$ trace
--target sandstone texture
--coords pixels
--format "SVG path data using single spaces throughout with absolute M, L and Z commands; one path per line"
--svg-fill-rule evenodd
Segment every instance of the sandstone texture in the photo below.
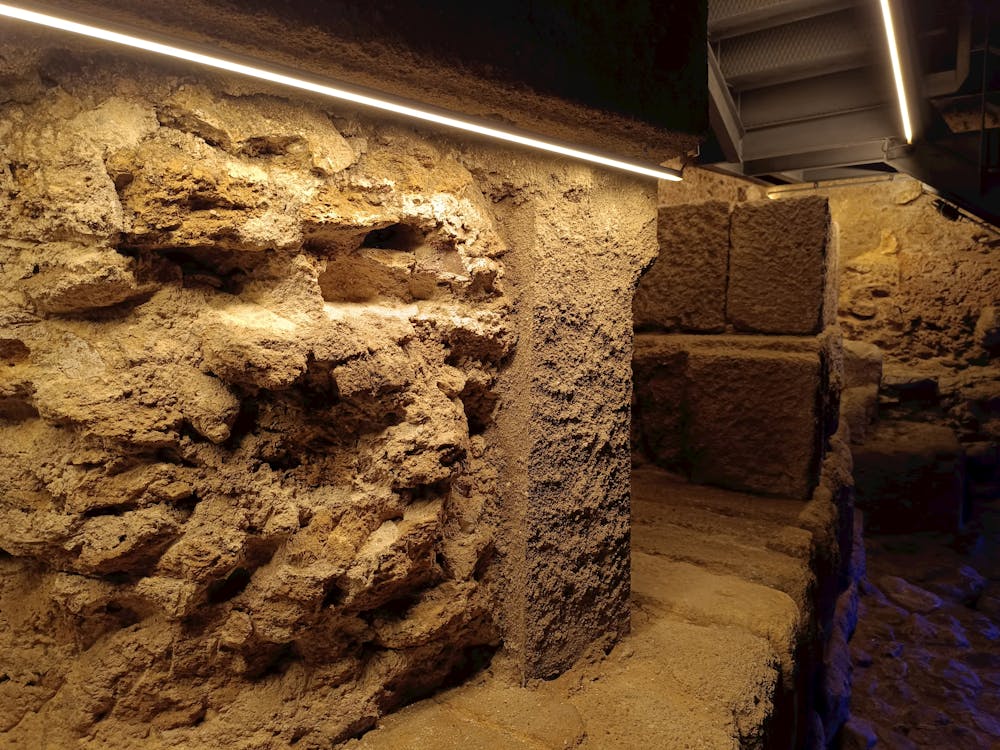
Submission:
M 510 394 L 495 416 L 501 440 L 507 447 L 502 473 L 505 533 L 502 546 L 515 576 L 506 580 L 505 595 L 518 602 L 506 608 L 517 615 L 506 623 L 504 643 L 523 655 L 522 673 L 535 677 L 555 676 L 596 643 L 608 644 L 627 630 L 629 617 L 629 508 L 632 323 L 629 311 L 641 271 L 649 266 L 656 253 L 656 185 L 613 174 L 602 174 L 570 164 L 511 201 L 509 179 L 511 164 L 468 150 L 471 167 L 497 205 L 497 227 L 512 249 L 505 259 L 505 270 L 518 316 L 516 350 L 497 385 Z
M 668 206 L 692 204 L 714 201 L 724 201 L 731 205 L 751 200 L 758 200 L 766 197 L 766 186 L 738 177 L 688 163 L 683 159 L 676 159 L 665 163 L 670 167 L 683 170 L 683 181 L 677 182 L 661 181 L 659 187 L 659 206 Z
M 1000 293 L 1000 266 L 995 249 L 998 232 L 970 221 L 950 222 L 935 210 L 933 196 L 924 193 L 919 182 L 898 176 L 890 182 L 864 185 L 841 184 L 815 193 L 830 201 L 831 214 L 839 226 L 842 263 L 838 317 L 846 338 L 876 346 L 882 351 L 888 380 L 911 384 L 884 394 L 881 411 L 886 418 L 917 419 L 934 421 L 955 430 L 961 442 L 1000 441 L 1000 416 L 994 404 L 1000 397 L 1000 366 L 997 361 L 996 336 L 996 308 Z
M 2 59 L 16 95 L 0 103 L 0 662 L 0 744 L 6 747 L 326 747 L 361 733 L 386 712 L 482 667 L 503 640 L 522 673 L 558 673 L 597 639 L 611 640 L 628 627 L 628 430 L 632 292 L 655 249 L 655 195 L 646 183 L 485 149 L 468 149 L 394 124 L 326 110 L 241 84 L 195 81 L 105 53 L 28 50 L 6 39 Z M 617 207 L 623 194 L 636 198 L 630 215 Z
M 634 356 L 635 387 L 634 428 L 637 449 L 654 462 L 700 481 L 732 488 L 788 497 L 807 498 L 814 488 L 827 437 L 836 430 L 841 363 L 838 335 L 832 330 L 822 337 L 714 336 L 638 335 Z
M 764 200 L 737 205 L 733 214 L 727 309 L 729 319 L 738 330 L 782 334 L 815 334 L 832 321 L 833 313 L 829 290 L 836 287 L 836 250 L 826 199 L 811 196 L 804 198 L 789 198 L 779 201 Z
M 818 635 L 832 627 L 832 611 L 817 605 L 817 593 L 828 589 L 844 561 L 832 540 L 849 506 L 836 502 L 848 447 L 839 438 L 825 468 L 822 487 L 810 501 L 765 498 L 688 483 L 658 468 L 642 468 L 633 475 L 632 631 L 606 656 L 599 650 L 557 679 L 512 686 L 495 667 L 471 685 L 453 689 L 383 719 L 376 730 L 345 746 L 353 750 L 409 750 L 417 747 L 561 750 L 574 746 L 591 750 L 632 750 L 638 747 L 732 750 L 771 747 L 826 747 L 828 725 L 831 743 L 844 717 L 825 712 L 830 700 L 825 694 L 826 668 L 812 651 Z
M 888 462 L 874 473 L 888 492 L 879 505 L 877 526 L 894 518 L 929 529 L 936 517 L 948 530 L 974 515 L 977 503 L 995 498 L 1000 490 L 1000 463 L 994 458 L 1000 442 L 1000 364 L 997 359 L 996 312 L 1000 291 L 1000 261 L 995 250 L 1000 234 L 995 228 L 969 220 L 950 221 L 935 208 L 936 197 L 926 192 L 920 182 L 898 175 L 875 183 L 830 183 L 806 194 L 829 201 L 830 212 L 839 229 L 841 267 L 837 318 L 845 334 L 846 380 L 843 417 L 851 426 L 852 441 L 860 445 L 874 440 L 873 455 L 859 447 L 859 462 L 866 477 L 860 490 L 864 503 L 878 502 L 871 494 L 872 462 Z M 913 490 L 909 498 L 892 488 L 890 465 L 902 473 L 900 482 Z M 965 472 L 963 454 L 977 455 Z M 892 498 L 904 504 L 890 513 Z M 932 498 L 932 486 L 942 490 L 938 498 Z M 778 204 L 787 200 L 778 192 Z M 929 436 L 936 426 L 938 438 Z
M 725 329 L 725 307 L 729 252 L 729 229 L 730 217 L 728 204 L 720 201 L 660 208 L 658 223 L 659 256 L 653 266 L 643 277 L 633 303 L 634 323 L 637 329 L 657 329 L 717 332 Z

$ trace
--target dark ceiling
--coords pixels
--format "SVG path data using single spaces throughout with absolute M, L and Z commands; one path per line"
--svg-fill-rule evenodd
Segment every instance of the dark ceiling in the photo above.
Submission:
M 519 84 L 590 107 L 630 117 L 668 129 L 700 135 L 707 131 L 705 29 L 707 14 L 706 0 L 506 0 L 502 2 L 471 2 L 467 0 L 340 0 L 324 3 L 306 0 L 227 0 L 236 11 L 276 13 L 292 24 L 314 26 L 338 37 L 363 44 L 375 41 L 399 44 L 443 66 L 466 68 L 481 78 Z

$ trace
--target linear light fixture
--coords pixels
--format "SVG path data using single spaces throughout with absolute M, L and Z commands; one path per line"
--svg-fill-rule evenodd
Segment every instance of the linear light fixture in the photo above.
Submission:
M 348 102 L 495 139 L 657 179 L 681 181 L 681 173 L 669 168 L 611 157 L 502 128 L 484 121 L 472 121 L 444 111 L 436 112 L 413 103 L 393 100 L 387 95 L 359 91 L 309 80 L 256 65 L 254 61 L 241 62 L 90 25 L 19 7 L 0 3 L 0 17 L 6 17 L 200 64 L 206 66 Z
M 913 133 L 902 70 L 891 8 L 889 0 L 880 0 L 882 13 L 888 44 L 902 122 L 907 143 L 913 143 Z

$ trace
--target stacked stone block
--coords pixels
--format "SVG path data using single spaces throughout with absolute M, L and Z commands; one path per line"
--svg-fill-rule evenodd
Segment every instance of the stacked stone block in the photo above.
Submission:
M 853 504 L 846 425 L 840 424 L 840 394 L 845 382 L 843 343 L 835 318 L 837 239 L 825 199 L 809 198 L 729 204 L 714 202 L 660 208 L 660 262 L 641 284 L 635 303 L 637 335 L 634 356 L 633 450 L 636 463 L 650 461 L 697 482 L 755 494 L 802 500 L 802 519 L 811 519 L 810 536 L 809 595 L 797 603 L 801 632 L 792 644 L 782 692 L 776 699 L 775 725 L 798 747 L 830 747 L 845 717 L 850 684 L 846 645 L 852 626 L 850 612 L 858 594 L 849 562 L 854 541 Z M 771 501 L 761 499 L 750 512 L 766 518 Z M 855 356 L 849 376 L 857 381 L 866 363 Z M 791 712 L 808 720 L 788 723 Z
M 813 197 L 779 201 L 764 200 L 731 206 L 717 201 L 661 208 L 659 219 L 660 259 L 642 282 L 634 304 L 635 325 L 641 331 L 635 351 L 635 446 L 646 458 L 698 481 L 756 493 L 806 499 L 815 487 L 827 439 L 836 431 L 842 369 L 841 340 L 834 324 L 836 277 L 836 244 L 826 200 Z

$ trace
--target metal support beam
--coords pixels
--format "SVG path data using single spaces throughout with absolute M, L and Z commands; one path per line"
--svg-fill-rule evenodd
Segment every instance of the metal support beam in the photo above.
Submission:
M 739 111 L 728 89 L 716 56 L 709 45 L 708 56 L 709 119 L 713 131 L 727 160 L 734 162 L 742 161 L 742 144 L 744 133 Z
M 843 167 L 884 161 L 895 153 L 898 149 L 884 141 L 873 141 L 832 148 L 820 148 L 802 153 L 784 154 L 745 161 L 743 167 L 744 173 L 748 175 L 763 175 L 781 172 L 837 167 Z
M 836 114 L 830 116 L 747 131 L 743 141 L 744 160 L 748 161 L 784 155 L 853 146 L 860 143 L 877 142 L 900 135 L 894 112 L 890 106 L 883 106 L 865 110 Z

